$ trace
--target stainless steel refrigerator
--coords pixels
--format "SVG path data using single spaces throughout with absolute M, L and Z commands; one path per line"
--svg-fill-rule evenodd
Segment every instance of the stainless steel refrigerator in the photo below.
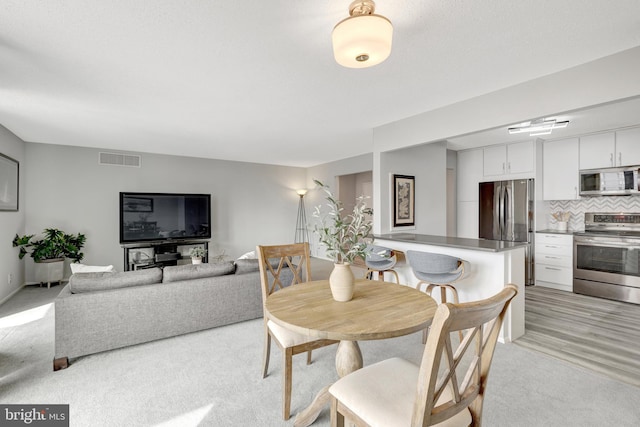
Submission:
M 514 242 L 525 242 L 529 243 L 525 249 L 525 285 L 532 285 L 534 281 L 533 254 L 534 237 L 533 230 L 534 179 L 521 179 L 505 181 L 485 182 L 479 184 L 479 238 L 484 239 Z

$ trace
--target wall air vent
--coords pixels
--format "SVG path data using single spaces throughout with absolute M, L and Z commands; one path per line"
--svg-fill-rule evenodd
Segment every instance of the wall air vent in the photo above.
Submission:
M 131 167 L 141 167 L 141 156 L 135 155 L 129 155 L 125 154 L 115 153 L 99 152 L 99 165 L 111 165 Z

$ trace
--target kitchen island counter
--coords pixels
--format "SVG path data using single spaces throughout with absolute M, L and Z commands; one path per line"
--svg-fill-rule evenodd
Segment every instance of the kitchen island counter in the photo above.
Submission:
M 513 242 L 479 239 L 462 238 L 442 236 L 428 235 L 405 233 L 390 234 L 374 235 L 375 240 L 382 240 L 423 244 L 473 250 L 495 252 L 507 251 L 513 249 L 527 246 L 527 242 Z
M 490 297 L 501 291 L 506 284 L 512 283 L 518 286 L 519 292 L 512 302 L 505 317 L 499 340 L 506 343 L 515 340 L 524 334 L 525 251 L 528 243 L 509 242 L 404 233 L 374 235 L 374 244 L 396 250 L 398 261 L 394 269 L 398 273 L 401 284 L 416 286 L 418 282 L 404 254 L 410 250 L 443 254 L 453 256 L 465 261 L 465 277 L 455 284 L 461 302 L 474 301 Z M 435 292 L 433 296 L 438 302 L 439 292 Z M 393 281 L 389 275 L 387 281 Z M 427 287 L 423 285 L 423 290 Z

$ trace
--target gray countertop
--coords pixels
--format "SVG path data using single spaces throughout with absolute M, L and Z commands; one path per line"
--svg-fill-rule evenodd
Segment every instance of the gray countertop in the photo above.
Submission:
M 566 230 L 548 229 L 544 229 L 542 230 L 536 230 L 536 233 L 555 234 L 568 235 L 572 235 L 577 232 L 580 232 L 576 230 Z
M 525 247 L 529 244 L 525 242 L 510 242 L 479 239 L 460 238 L 452 237 L 427 235 L 406 233 L 396 233 L 392 234 L 373 235 L 375 239 L 379 239 L 391 241 L 414 243 L 437 246 L 460 248 L 461 249 L 495 252 L 499 252 L 506 251 L 521 247 Z

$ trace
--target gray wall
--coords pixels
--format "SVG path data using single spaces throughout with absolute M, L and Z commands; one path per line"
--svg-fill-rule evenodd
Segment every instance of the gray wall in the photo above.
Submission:
M 309 228 L 310 245 L 312 254 L 319 257 L 325 257 L 323 247 L 318 244 L 316 235 L 313 231 L 313 226 L 317 219 L 312 216 L 315 207 L 320 205 L 324 206 L 326 204 L 324 192 L 316 188 L 313 179 L 319 180 L 330 187 L 334 195 L 338 196 L 338 181 L 337 177 L 345 175 L 358 174 L 364 172 L 370 172 L 373 168 L 373 154 L 367 154 L 324 164 L 313 167 L 307 169 L 307 187 L 309 191 L 305 198 L 305 203 Z M 357 178 L 354 185 L 358 185 Z M 374 210 L 374 217 L 378 214 Z
M 208 193 L 212 194 L 212 238 L 209 251 L 214 255 L 223 249 L 232 258 L 255 249 L 255 244 L 278 244 L 292 242 L 295 233 L 298 199 L 295 189 L 305 187 L 306 169 L 298 168 L 142 153 L 128 153 L 142 155 L 141 168 L 98 165 L 98 149 L 42 144 L 27 143 L 25 154 L 26 166 L 27 205 L 26 232 L 37 233 L 47 227 L 56 227 L 72 233 L 84 232 L 87 237 L 84 263 L 98 265 L 113 264 L 120 272 L 123 268 L 123 250 L 119 244 L 118 215 L 119 191 L 144 192 L 161 192 Z M 30 278 L 30 267 L 26 263 L 27 283 Z
M 24 169 L 25 143 L 4 127 L 0 125 L 0 153 L 19 161 L 19 212 L 4 211 L 0 212 L 0 304 L 20 288 L 24 280 L 22 263 L 18 258 L 18 249 L 11 246 L 11 242 L 16 234 L 24 235 L 26 206 L 25 201 Z M 8 275 L 12 276 L 11 285 L 8 279 Z
M 385 152 L 380 154 L 379 185 L 379 191 L 373 191 L 379 197 L 375 203 L 379 202 L 379 216 L 376 216 L 376 223 L 380 225 L 379 232 L 384 234 L 390 231 L 399 232 L 405 230 L 411 233 L 446 236 L 446 177 L 447 151 L 445 142 L 437 142 L 430 144 L 425 144 L 400 150 Z M 392 230 L 392 213 L 393 207 L 391 191 L 393 174 L 415 176 L 415 227 L 399 227 Z

